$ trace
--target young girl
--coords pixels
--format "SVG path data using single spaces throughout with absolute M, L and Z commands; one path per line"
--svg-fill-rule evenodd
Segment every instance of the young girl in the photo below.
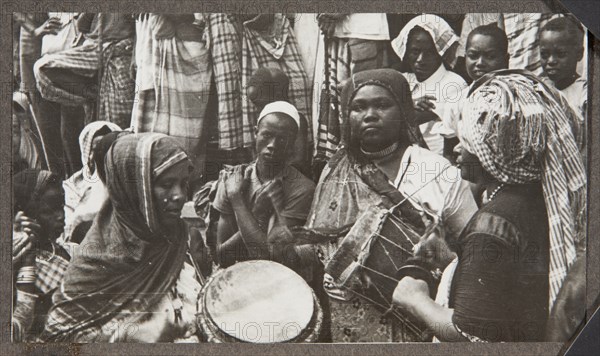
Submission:
M 16 291 L 16 298 L 13 317 L 13 342 L 33 340 L 43 327 L 47 312 L 51 305 L 51 295 L 60 283 L 69 262 L 69 254 L 54 241 L 62 234 L 64 226 L 64 195 L 59 177 L 48 171 L 31 169 L 27 169 L 14 176 L 14 209 L 15 213 L 13 233 L 13 270 L 17 272 L 15 277 Z

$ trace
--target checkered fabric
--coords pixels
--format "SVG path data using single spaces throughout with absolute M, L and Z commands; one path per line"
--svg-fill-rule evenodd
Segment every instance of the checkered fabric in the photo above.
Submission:
M 100 88 L 100 95 L 101 101 L 98 105 L 101 117 L 122 127 L 129 127 L 135 89 L 135 84 L 129 73 L 133 43 L 129 38 L 117 42 L 104 44 L 102 78 Z M 34 72 L 38 88 L 43 98 L 47 100 L 68 106 L 79 106 L 89 103 L 91 94 L 80 85 L 75 85 L 71 88 L 61 88 L 55 85 L 45 73 L 43 68 L 56 68 L 70 70 L 77 74 L 91 78 L 97 74 L 99 67 L 99 59 L 96 42 L 90 42 L 81 46 L 53 54 L 46 55 L 36 62 L 34 66 Z
M 36 277 L 35 285 L 44 295 L 52 291 L 58 287 L 62 281 L 63 277 L 68 266 L 69 262 L 60 256 L 53 254 L 49 251 L 41 250 L 36 257 L 37 276 Z
M 550 232 L 550 256 L 549 277 L 550 289 L 549 304 L 551 309 L 569 268 L 576 258 L 576 245 L 584 242 L 587 180 L 581 156 L 574 137 L 572 125 L 576 114 L 561 98 L 558 92 L 530 73 L 519 70 L 504 70 L 481 78 L 481 85 L 472 92 L 465 106 L 459 126 L 459 136 L 466 149 L 477 156 L 485 170 L 499 181 L 508 184 L 519 184 L 538 181 L 542 182 Z
M 99 116 L 102 120 L 113 122 L 122 128 L 126 128 L 130 127 L 131 115 L 134 101 L 135 83 L 129 71 L 131 62 L 133 43 L 132 39 L 128 38 L 115 43 L 111 43 L 103 52 L 103 59 L 102 80 L 100 84 L 100 103 L 98 104 Z
M 223 14 L 207 14 L 206 20 L 209 33 L 214 75 L 219 102 L 219 149 L 230 149 L 254 146 L 254 127 L 257 115 L 256 109 L 246 98 L 245 89 L 250 78 L 256 69 L 263 67 L 273 67 L 281 69 L 290 79 L 289 100 L 305 117 L 310 118 L 311 110 L 311 96 L 310 87 L 289 21 L 283 14 L 274 14 L 268 30 L 257 30 L 250 20 L 241 24 L 235 15 Z M 312 140 L 311 125 L 307 125 L 309 142 Z

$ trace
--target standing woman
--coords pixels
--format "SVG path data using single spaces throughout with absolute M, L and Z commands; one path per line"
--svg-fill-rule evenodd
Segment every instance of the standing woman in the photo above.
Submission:
M 580 155 L 571 130 L 569 115 L 574 113 L 563 110 L 557 93 L 528 72 L 516 70 L 503 70 L 487 74 L 475 84 L 458 126 L 458 132 L 463 148 L 458 161 L 464 178 L 483 185 L 488 202 L 474 216 L 456 241 L 448 241 L 458 254 L 458 262 L 449 291 L 449 306 L 437 305 L 429 296 L 426 282 L 408 277 L 402 278 L 393 294 L 396 304 L 427 324 L 441 341 L 543 341 L 548 316 L 567 273 L 575 259 L 577 249 L 582 250 L 585 243 L 586 176 Z
M 183 338 L 197 341 L 195 321 L 196 301 L 200 289 L 195 260 L 188 254 L 188 243 L 180 213 L 184 203 L 191 166 L 187 156 L 174 139 L 162 134 L 131 134 L 116 139 L 105 157 L 106 181 L 110 201 L 103 205 L 65 276 L 63 283 L 53 298 L 53 305 L 41 341 L 93 342 L 165 342 Z

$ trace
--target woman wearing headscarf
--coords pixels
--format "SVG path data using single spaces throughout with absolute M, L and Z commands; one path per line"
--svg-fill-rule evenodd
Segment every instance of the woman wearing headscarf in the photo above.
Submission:
M 355 223 L 362 213 L 375 206 L 382 206 L 388 209 L 399 204 L 400 214 L 423 233 L 425 224 L 421 215 L 425 209 L 437 215 L 441 219 L 446 235 L 457 236 L 477 208 L 467 183 L 461 180 L 459 172 L 444 158 L 426 149 L 421 135 L 414 123 L 414 112 L 409 86 L 403 75 L 391 69 L 361 71 L 353 75 L 342 90 L 342 110 L 349 124 L 345 126 L 343 144 L 324 169 L 317 187 L 306 227 L 309 229 L 335 231 Z M 372 304 L 339 286 L 332 276 L 325 275 L 323 284 L 331 305 L 332 338 L 334 342 L 378 342 L 405 341 L 395 322 L 387 322 Z M 329 264 L 339 248 L 340 240 L 325 240 L 317 245 L 317 254 L 324 265 Z
M 69 256 L 65 250 L 58 245 L 56 241 L 63 231 L 64 217 L 64 194 L 62 190 L 60 178 L 49 171 L 33 169 L 27 169 L 15 175 L 13 179 L 14 189 L 14 208 L 15 216 L 13 226 L 13 269 L 16 273 L 14 277 L 16 295 L 13 314 L 13 342 L 33 341 L 42 330 L 47 313 L 51 305 L 51 295 L 59 285 L 69 262 Z
M 82 242 L 80 252 L 75 256 L 60 288 L 54 296 L 53 303 L 41 341 L 96 342 L 162 342 L 185 338 L 197 341 L 195 321 L 196 303 L 202 277 L 196 271 L 196 261 L 188 253 L 188 243 L 180 213 L 184 203 L 191 166 L 187 156 L 174 139 L 162 134 L 130 134 L 117 139 L 110 148 L 105 159 L 106 178 L 109 200 L 102 206 L 90 230 Z
M 431 151 L 439 154 L 443 154 L 444 138 L 436 132 L 436 126 L 441 126 L 441 121 L 449 104 L 460 100 L 461 90 L 467 85 L 463 78 L 447 69 L 454 61 L 459 38 L 447 22 L 439 16 L 428 14 L 424 14 L 414 18 L 405 25 L 398 36 L 392 42 L 392 46 L 397 55 L 402 59 L 407 71 L 406 77 L 409 83 L 416 110 L 416 119 L 425 140 Z
M 442 341 L 542 341 L 547 320 L 566 275 L 576 258 L 577 251 L 583 251 L 586 201 L 586 175 L 572 131 L 570 116 L 575 114 L 569 109 L 565 110 L 556 91 L 528 72 L 515 70 L 502 70 L 487 74 L 476 82 L 458 125 L 458 132 L 463 148 L 458 160 L 463 178 L 482 184 L 488 201 L 473 217 L 457 241 L 448 241 L 459 257 L 448 291 L 448 305 L 438 305 L 429 297 L 427 287 L 422 281 L 407 277 L 400 281 L 394 293 L 394 300 L 399 306 L 427 324 Z
M 100 209 L 101 205 L 107 199 L 107 195 L 104 185 L 98 176 L 98 172 L 95 165 L 93 156 L 94 148 L 104 135 L 116 131 L 121 131 L 121 128 L 116 124 L 106 121 L 96 121 L 87 125 L 80 134 L 79 141 L 81 152 L 81 160 L 83 168 L 75 173 L 62 183 L 65 193 L 65 230 L 64 241 L 78 243 L 81 241 L 77 239 L 72 242 L 73 232 L 80 223 L 90 222 Z

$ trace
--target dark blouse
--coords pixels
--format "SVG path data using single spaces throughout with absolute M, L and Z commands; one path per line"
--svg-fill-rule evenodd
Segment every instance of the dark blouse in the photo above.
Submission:
M 467 225 L 459 238 L 456 246 L 459 262 L 453 278 L 450 296 L 450 307 L 454 309 L 453 322 L 458 329 L 464 333 L 486 341 L 542 341 L 548 314 L 549 284 L 548 280 L 549 266 L 549 236 L 547 216 L 541 184 L 505 186 L 495 198 L 477 212 Z

